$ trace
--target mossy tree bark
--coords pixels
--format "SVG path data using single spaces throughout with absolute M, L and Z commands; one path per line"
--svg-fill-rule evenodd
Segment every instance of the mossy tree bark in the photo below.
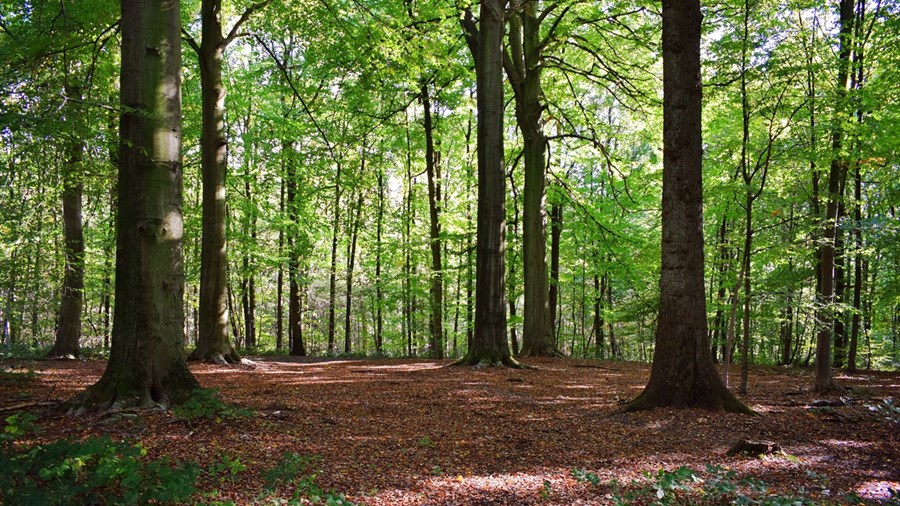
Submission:
M 663 0 L 664 161 L 662 207 L 662 263 L 660 285 L 659 318 L 655 341 L 655 352 L 649 381 L 642 394 L 625 407 L 630 411 L 666 406 L 703 408 L 748 413 L 753 412 L 732 395 L 723 384 L 714 367 L 709 349 L 705 305 L 703 233 L 702 226 L 702 176 L 700 42 L 701 13 L 699 0 Z
M 178 1 L 148 0 L 123 0 L 121 21 L 122 45 L 120 128 L 115 306 L 111 353 L 106 370 L 100 380 L 67 404 L 74 413 L 137 405 L 172 404 L 185 400 L 198 385 L 186 365 L 183 349 L 184 332 L 182 235 L 181 86 L 180 6 Z

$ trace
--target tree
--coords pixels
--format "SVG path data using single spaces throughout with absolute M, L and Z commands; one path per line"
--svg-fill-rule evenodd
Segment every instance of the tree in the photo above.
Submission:
M 649 381 L 643 392 L 625 407 L 630 411 L 664 406 L 705 408 L 747 413 L 753 413 L 727 390 L 715 370 L 710 353 L 708 343 L 704 288 L 702 216 L 702 178 L 700 41 L 701 13 L 699 0 L 664 0 L 663 5 L 663 164 L 662 265 L 660 280 L 659 317 L 655 339 L 656 347 Z
M 431 341 L 430 345 L 432 356 L 438 359 L 444 359 L 443 298 L 443 273 L 441 251 L 441 231 L 440 218 L 441 196 L 441 179 L 438 153 L 435 148 L 431 100 L 429 93 L 429 87 L 426 82 L 421 88 L 420 97 L 423 105 L 424 115 L 423 124 L 426 141 L 426 148 L 425 152 L 429 207 L 429 233 L 432 262 L 431 285 Z
M 111 353 L 106 370 L 99 381 L 69 402 L 75 412 L 133 405 L 172 404 L 185 400 L 198 385 L 186 365 L 183 349 L 184 332 L 182 239 L 183 231 L 182 201 L 180 5 L 178 1 L 146 0 L 122 0 L 121 102 L 118 193 L 116 291 Z
M 544 215 L 545 175 L 547 140 L 542 128 L 543 94 L 541 84 L 542 52 L 548 41 L 540 36 L 541 23 L 547 13 L 538 14 L 535 0 L 515 0 L 510 15 L 510 53 L 504 52 L 504 66 L 515 96 L 515 107 L 518 126 L 522 133 L 525 168 L 523 215 L 524 313 L 522 347 L 522 356 L 554 356 L 559 354 L 554 347 L 553 328 L 550 315 Z
M 85 141 L 80 138 L 81 130 L 77 127 L 76 119 L 79 114 L 77 102 L 81 100 L 81 91 L 79 86 L 66 84 L 66 93 L 73 101 L 68 106 L 69 110 L 68 123 L 72 131 L 68 156 L 63 165 L 62 175 L 63 181 L 63 210 L 65 257 L 65 270 L 61 300 L 58 317 L 55 343 L 48 355 L 54 357 L 80 358 L 79 342 L 81 334 L 81 316 L 83 303 L 84 277 L 84 253 L 85 249 L 82 216 L 83 174 L 80 173 Z
M 473 341 L 466 355 L 455 363 L 467 365 L 518 365 L 511 355 L 506 334 L 507 322 L 505 292 L 505 201 L 506 193 L 505 184 L 503 132 L 502 44 L 504 29 L 504 0 L 481 0 L 480 21 L 477 29 L 470 10 L 462 22 L 476 67 L 477 119 L 477 155 L 478 159 L 475 306 Z
M 226 201 L 227 139 L 225 129 L 225 89 L 222 76 L 222 64 L 226 47 L 238 36 L 240 27 L 253 12 L 266 6 L 269 0 L 249 6 L 227 35 L 223 34 L 221 20 L 222 0 L 201 0 L 201 27 L 202 37 L 199 46 L 190 35 L 186 39 L 199 57 L 202 111 L 201 164 L 203 191 L 202 205 L 203 209 L 200 271 L 199 332 L 197 347 L 190 357 L 195 359 L 218 363 L 234 363 L 242 360 L 228 337 L 226 226 Z
M 834 321 L 835 271 L 835 238 L 840 205 L 848 163 L 841 152 L 843 145 L 843 129 L 839 119 L 832 133 L 832 158 L 829 173 L 826 213 L 822 229 L 823 243 L 820 249 L 820 280 L 818 296 L 820 303 L 824 305 L 820 326 L 817 334 L 814 389 L 819 393 L 835 389 L 831 371 L 832 328 Z M 841 0 L 839 6 L 840 22 L 838 66 L 836 91 L 838 108 L 844 107 L 851 55 L 854 14 L 853 0 Z

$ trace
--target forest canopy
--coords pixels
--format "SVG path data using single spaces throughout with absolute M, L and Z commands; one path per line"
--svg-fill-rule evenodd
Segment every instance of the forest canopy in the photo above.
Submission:
M 244 353 L 462 357 L 472 339 L 476 292 L 477 158 L 474 32 L 482 21 L 476 5 L 443 1 L 298 1 L 290 2 L 181 2 L 181 135 L 183 166 L 184 341 L 187 349 L 208 338 L 213 358 L 232 362 Z M 893 1 L 793 2 L 758 0 L 704 5 L 702 31 L 703 225 L 708 336 L 715 361 L 811 365 L 822 326 L 828 326 L 833 366 L 896 369 L 900 360 L 900 165 L 900 5 Z M 652 359 L 659 301 L 662 152 L 661 10 L 657 2 L 508 1 L 503 34 L 504 292 L 510 351 L 647 361 Z M 77 347 L 56 350 L 61 355 L 108 349 L 113 327 L 118 195 L 119 116 L 128 112 L 120 99 L 122 26 L 117 2 L 4 2 L 0 8 L 0 165 L 0 319 L 4 347 L 51 348 L 65 331 L 76 337 Z M 228 250 L 217 267 L 202 254 L 207 215 L 219 217 L 221 237 L 209 251 Z M 822 250 L 833 248 L 833 278 L 823 279 Z M 220 286 L 204 307 L 203 280 L 216 278 Z

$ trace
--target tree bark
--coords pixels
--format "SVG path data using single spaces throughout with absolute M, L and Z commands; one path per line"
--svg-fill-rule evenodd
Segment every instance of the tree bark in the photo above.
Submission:
M 136 405 L 143 406 L 159 403 L 169 405 L 186 400 L 198 384 L 186 365 L 183 350 L 184 322 L 183 296 L 184 278 L 182 256 L 183 219 L 182 215 L 180 2 L 154 0 L 122 1 L 121 21 L 122 44 L 121 71 L 120 163 L 118 186 L 119 201 L 117 227 L 116 300 L 111 354 L 105 372 L 99 381 L 68 403 L 75 413 Z
M 655 351 L 649 382 L 641 395 L 628 404 L 627 411 L 664 406 L 693 407 L 748 413 L 753 413 L 726 389 L 716 372 L 709 353 L 704 290 L 702 207 L 702 176 L 700 38 L 701 13 L 699 0 L 664 0 L 662 9 L 663 25 L 663 75 L 664 103 L 662 227 L 662 265 L 660 281 L 660 299 Z
M 376 321 L 375 344 L 377 356 L 383 355 L 383 309 L 384 305 L 382 273 L 382 241 L 384 210 L 385 188 L 384 175 L 380 168 L 377 173 L 378 195 L 378 204 L 376 222 L 376 272 L 375 276 L 376 300 Z
M 68 110 L 67 119 L 72 122 L 70 126 L 74 138 L 70 141 L 68 158 L 63 164 L 62 170 L 63 188 L 62 198 L 65 253 L 65 270 L 54 345 L 47 355 L 52 357 L 79 358 L 81 354 L 79 344 L 81 333 L 81 318 L 84 296 L 84 254 L 85 250 L 82 217 L 83 178 L 81 164 L 83 158 L 84 142 L 79 136 L 80 130 L 75 123 L 79 114 L 76 104 L 81 98 L 81 87 L 66 85 L 66 95 L 75 100 L 67 105 Z
M 832 131 L 832 159 L 830 168 L 826 212 L 823 227 L 823 243 L 820 249 L 820 288 L 818 296 L 820 302 L 823 306 L 817 335 L 814 390 L 818 392 L 826 392 L 836 388 L 831 371 L 831 353 L 832 327 L 834 319 L 834 294 L 835 240 L 839 204 L 843 191 L 841 183 L 847 165 L 840 152 L 843 145 L 843 133 L 839 122 Z M 840 0 L 840 42 L 836 91 L 838 107 L 843 107 L 846 95 L 851 50 L 854 16 L 853 0 Z
M 523 136 L 523 155 L 525 166 L 525 175 L 523 205 L 523 275 L 524 279 L 523 344 L 521 355 L 526 356 L 559 356 L 554 346 L 553 325 L 550 316 L 547 266 L 546 257 L 546 232 L 544 218 L 545 176 L 547 139 L 542 128 L 543 92 L 541 84 L 542 48 L 540 41 L 541 18 L 537 12 L 537 2 L 533 0 L 522 0 L 511 10 L 509 35 L 510 51 L 503 60 L 509 81 L 514 92 L 517 124 Z
M 341 165 L 339 162 L 336 169 L 335 186 L 331 249 L 331 258 L 329 276 L 329 298 L 328 335 L 327 349 L 329 355 L 334 355 L 335 351 L 335 322 L 336 300 L 336 281 L 338 237 L 340 218 L 341 178 Z
M 200 277 L 199 340 L 191 358 L 216 363 L 237 363 L 241 358 L 228 337 L 227 264 L 226 219 L 226 172 L 227 138 L 225 130 L 225 91 L 222 75 L 222 62 L 226 45 L 221 26 L 221 0 L 201 0 L 201 26 L 202 38 L 198 49 L 201 83 L 201 145 L 202 201 L 202 227 Z
M 302 299 L 301 286 L 303 286 L 301 271 L 302 258 L 306 250 L 306 245 L 297 244 L 301 239 L 296 232 L 295 226 L 299 223 L 299 206 L 297 192 L 297 171 L 293 159 L 289 158 L 287 162 L 286 173 L 286 206 L 289 222 L 292 226 L 287 239 L 288 255 L 288 326 L 289 354 L 293 356 L 306 356 L 307 353 L 303 336 L 302 315 Z M 283 148 L 288 155 L 293 154 L 293 144 L 288 141 L 283 143 Z
M 283 254 L 284 250 L 284 232 L 283 227 L 279 227 L 277 252 L 278 258 L 278 268 L 276 280 L 276 312 L 275 316 L 276 334 L 276 351 L 281 351 L 283 348 L 283 298 L 284 276 Z M 282 218 L 285 214 L 285 185 L 283 167 L 282 163 L 282 176 L 280 184 L 279 199 L 279 214 Z
M 476 34 L 470 29 L 467 34 L 476 67 L 478 186 L 477 208 L 475 313 L 473 342 L 467 354 L 457 364 L 482 366 L 493 365 L 517 365 L 510 352 L 506 333 L 507 322 L 505 292 L 505 203 L 506 193 L 504 172 L 502 57 L 505 1 L 501 0 L 482 0 L 480 8 L 480 25 Z M 467 19 L 471 19 L 471 13 L 467 13 Z
M 551 207 L 550 219 L 551 225 L 551 249 L 549 298 L 549 317 L 554 334 L 554 348 L 558 350 L 558 337 L 559 327 L 557 315 L 559 305 L 558 298 L 560 277 L 559 276 L 559 266 L 561 235 L 563 224 L 563 208 L 562 203 L 557 196 Z
M 351 350 L 351 341 L 352 293 L 358 231 L 360 225 L 362 212 L 362 207 L 364 195 L 362 190 L 357 190 L 358 196 L 355 208 L 355 216 L 351 225 L 350 236 L 347 251 L 347 272 L 345 298 L 345 326 L 344 353 L 350 354 Z M 361 168 L 361 174 L 365 169 L 365 158 Z
M 438 156 L 434 146 L 434 132 L 428 84 L 422 84 L 421 95 L 424 112 L 424 129 L 426 144 L 426 170 L 428 186 L 429 208 L 430 225 L 429 229 L 432 264 L 431 281 L 431 349 L 432 357 L 438 359 L 444 359 L 443 298 L 443 275 L 441 249 L 440 225 L 441 186 Z

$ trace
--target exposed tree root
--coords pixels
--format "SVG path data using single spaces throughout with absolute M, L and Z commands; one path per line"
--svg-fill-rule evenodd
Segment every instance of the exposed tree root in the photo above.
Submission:
M 502 367 L 504 366 L 517 369 L 536 369 L 535 367 L 524 364 L 516 360 L 510 355 L 495 356 L 488 354 L 478 354 L 470 353 L 465 356 L 449 364 L 448 367 L 455 366 L 472 366 L 478 369 L 490 367 Z
M 216 350 L 209 350 L 205 353 L 201 353 L 200 348 L 196 348 L 187 359 L 189 361 L 199 361 L 212 364 L 223 365 L 241 364 L 243 359 L 233 348 L 228 352 L 223 352 Z
M 690 402 L 677 401 L 670 395 L 662 394 L 655 389 L 646 388 L 637 398 L 624 405 L 623 412 L 632 412 L 660 407 L 691 408 L 697 408 L 715 411 L 722 411 L 750 415 L 759 415 L 728 391 L 718 392 L 712 391 L 694 395 Z
M 164 409 L 185 402 L 199 385 L 186 367 L 181 366 L 181 370 L 155 381 L 147 379 L 143 381 L 136 376 L 113 375 L 108 372 L 96 383 L 77 396 L 59 405 L 60 410 L 71 416 L 81 416 L 88 413 L 111 411 L 119 411 L 130 408 L 160 408 Z

